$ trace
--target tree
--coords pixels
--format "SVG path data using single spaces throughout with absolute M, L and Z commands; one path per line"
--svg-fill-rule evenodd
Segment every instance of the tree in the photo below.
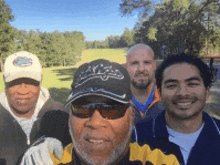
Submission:
M 125 28 L 123 34 L 121 36 L 121 40 L 122 40 L 124 44 L 123 47 L 130 47 L 135 44 L 134 40 L 134 36 L 135 32 L 134 30 L 130 30 L 127 28 Z
M 0 52 L 1 60 L 5 61 L 4 60 L 8 54 L 10 54 L 11 41 L 12 42 L 13 42 L 14 34 L 15 29 L 11 26 L 9 22 L 12 21 L 13 21 L 14 17 L 12 14 L 12 12 L 9 6 L 5 1 L 6 0 L 0 0 Z
M 201 42 L 201 35 L 207 35 L 209 40 L 212 32 L 209 25 L 213 25 L 213 29 L 218 29 L 220 25 L 220 16 L 219 18 L 220 10 L 220 4 L 219 0 L 165 0 L 161 1 L 141 0 L 122 0 L 122 3 L 120 5 L 120 9 L 123 15 L 128 15 L 135 11 L 139 12 L 139 22 L 136 26 L 136 30 L 139 32 L 135 36 L 136 40 L 141 40 L 149 43 L 157 41 L 161 44 L 165 42 L 169 45 L 170 43 L 170 51 L 174 52 L 178 51 L 179 52 L 184 51 L 194 53 L 200 52 L 201 48 L 204 47 L 204 42 Z

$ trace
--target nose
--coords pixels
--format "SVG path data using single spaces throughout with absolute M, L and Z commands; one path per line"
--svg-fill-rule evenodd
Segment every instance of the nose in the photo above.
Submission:
M 177 93 L 178 95 L 182 95 L 183 96 L 189 94 L 189 89 L 188 91 L 187 85 L 180 85 L 178 88 Z
M 93 114 L 86 123 L 85 123 L 87 127 L 89 127 L 93 129 L 98 129 L 102 127 L 106 127 L 106 123 L 107 121 L 103 118 L 98 110 L 95 110 Z
M 17 91 L 17 93 L 24 95 L 28 93 L 29 93 L 29 89 L 27 84 L 23 83 L 21 83 Z
M 140 71 L 144 71 L 145 69 L 145 65 L 143 63 L 139 63 L 138 70 Z

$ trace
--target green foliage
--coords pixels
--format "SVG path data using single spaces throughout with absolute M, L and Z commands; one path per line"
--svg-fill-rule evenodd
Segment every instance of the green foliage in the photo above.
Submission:
M 24 30 L 19 30 L 15 28 L 11 27 L 9 22 L 13 20 L 14 16 L 12 15 L 10 7 L 6 4 L 5 0 L 0 0 L 0 56 L 1 54 L 0 63 L 5 60 L 8 55 L 9 55 L 19 51 L 28 51 L 32 53 L 37 55 L 43 67 L 57 66 L 64 65 L 64 66 L 73 65 L 80 60 L 80 57 L 83 50 L 85 50 L 85 42 L 84 44 L 85 37 L 82 32 L 74 31 L 62 33 L 58 31 L 51 32 L 53 33 L 42 32 L 38 30 L 29 30 L 28 32 Z
M 156 37 L 157 31 L 158 30 L 154 27 L 150 27 L 148 31 L 148 38 L 151 40 L 157 41 Z
M 14 33 L 14 29 L 10 24 L 10 23 L 8 22 L 13 21 L 14 17 L 10 8 L 5 1 L 6 0 L 0 0 L 0 51 L 1 61 L 6 58 L 7 55 L 10 54 L 10 50 L 12 46 L 11 42 L 13 42 Z
M 35 31 L 33 30 L 29 30 L 29 32 L 22 30 L 17 30 L 15 34 L 14 43 L 13 53 L 19 51 L 25 50 L 37 55 L 40 60 L 43 67 L 60 66 L 64 65 L 62 66 L 74 65 L 78 60 L 79 62 L 82 51 L 85 49 L 85 44 L 84 42 L 85 38 L 82 32 L 74 31 L 68 32 L 64 32 L 62 33 L 58 31 L 55 31 L 51 33 L 45 32 L 40 32 L 39 30 Z
M 109 48 L 120 48 L 129 47 L 135 44 L 134 36 L 136 32 L 134 31 L 136 30 L 130 30 L 127 28 L 125 28 L 123 34 L 120 36 L 117 35 L 113 36 L 114 35 L 107 37 L 106 42 L 107 40 L 108 44 Z
M 135 32 L 134 30 L 130 30 L 127 28 L 125 28 L 123 33 L 121 37 L 122 42 L 123 40 L 124 45 L 121 47 L 130 47 L 135 44 L 134 40 L 134 36 Z
M 98 41 L 94 40 L 96 41 L 87 41 L 85 42 L 86 48 L 87 49 L 97 49 L 108 48 L 108 43 L 105 39 L 105 41 Z
M 201 52 L 204 48 L 208 50 L 211 49 L 215 49 L 219 46 L 216 46 L 220 36 L 217 31 L 220 26 L 220 1 L 218 0 L 171 0 L 156 1 L 150 0 L 122 0 L 122 3 L 120 5 L 120 10 L 123 15 L 128 15 L 138 11 L 139 15 L 139 22 L 137 23 L 135 28 L 136 32 L 134 38 L 136 43 L 139 42 L 143 42 L 150 45 L 154 45 L 156 50 L 160 49 L 160 47 L 164 42 L 168 47 L 170 53 L 184 52 L 183 51 L 197 54 Z M 157 41 L 157 43 L 153 42 Z

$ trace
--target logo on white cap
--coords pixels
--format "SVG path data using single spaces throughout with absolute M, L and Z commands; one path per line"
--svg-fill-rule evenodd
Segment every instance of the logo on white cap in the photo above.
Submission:
M 31 58 L 23 57 L 20 56 L 18 57 L 13 61 L 13 65 L 20 67 L 27 67 L 32 65 L 32 59 Z

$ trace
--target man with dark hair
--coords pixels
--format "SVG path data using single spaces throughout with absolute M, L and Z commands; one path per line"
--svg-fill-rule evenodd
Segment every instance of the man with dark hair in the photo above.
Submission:
M 154 77 L 156 66 L 156 62 L 155 58 L 154 53 L 150 46 L 143 44 L 136 44 L 128 50 L 126 60 L 127 61 L 125 65 L 126 68 L 131 78 L 131 90 L 133 95 L 132 100 L 135 106 L 136 111 L 135 116 L 135 123 L 140 123 L 144 121 L 147 121 L 154 118 L 155 117 L 163 110 L 160 109 L 163 109 L 163 105 L 159 102 L 159 95 L 157 91 L 157 89 L 155 85 L 155 77 Z
M 215 165 L 219 164 L 220 160 L 218 152 L 220 149 L 220 121 L 213 118 L 203 111 L 204 108 L 209 95 L 211 84 L 211 74 L 209 68 L 199 57 L 193 55 L 189 55 L 182 53 L 184 54 L 171 55 L 166 58 L 156 70 L 156 82 L 160 95 L 165 107 L 165 111 L 163 112 L 154 119 L 148 122 L 136 126 L 138 140 L 140 144 L 149 144 L 155 148 L 159 148 L 165 153 L 173 154 L 177 156 L 180 164 L 195 165 L 193 164 L 204 165 L 210 164 Z
M 173 155 L 166 155 L 159 150 L 152 150 L 147 144 L 141 147 L 136 143 L 130 143 L 131 135 L 134 126 L 135 112 L 130 103 L 131 94 L 130 85 L 130 78 L 126 69 L 119 64 L 105 60 L 97 60 L 84 64 L 76 70 L 72 86 L 72 91 L 65 105 L 70 105 L 69 131 L 73 142 L 65 148 L 64 151 L 62 160 L 53 159 L 55 164 L 82 165 L 133 165 L 131 164 L 140 165 L 144 164 L 149 165 L 160 165 L 164 164 L 175 165 L 179 164 L 175 156 Z M 22 164 L 42 164 L 40 156 L 34 159 L 34 152 L 26 156 L 26 154 Z

